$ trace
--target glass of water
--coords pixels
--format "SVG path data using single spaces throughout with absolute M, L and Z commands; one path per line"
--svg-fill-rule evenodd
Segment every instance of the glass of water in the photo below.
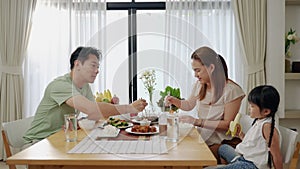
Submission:
M 77 141 L 77 119 L 76 114 L 65 114 L 64 117 L 64 124 L 65 138 L 67 142 L 73 142 Z

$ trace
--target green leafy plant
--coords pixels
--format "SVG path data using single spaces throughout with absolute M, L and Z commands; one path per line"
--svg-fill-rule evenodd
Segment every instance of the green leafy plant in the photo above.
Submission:
M 167 86 L 164 91 L 160 91 L 160 95 L 161 97 L 159 101 L 157 102 L 158 106 L 162 108 L 162 109 L 164 108 L 165 111 L 169 111 L 170 109 L 170 107 L 163 107 L 164 106 L 164 102 L 166 95 L 167 97 L 169 93 L 171 95 L 169 96 L 177 97 L 175 98 L 181 99 L 180 93 L 180 89 L 178 88 L 172 88 L 171 86 Z M 171 106 L 171 110 L 175 111 L 179 108 L 177 107 L 176 106 L 172 104 Z

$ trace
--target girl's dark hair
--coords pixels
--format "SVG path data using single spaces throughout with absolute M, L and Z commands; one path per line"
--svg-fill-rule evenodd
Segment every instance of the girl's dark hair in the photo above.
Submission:
M 216 103 L 221 96 L 222 96 L 223 92 L 226 82 L 228 79 L 228 69 L 226 63 L 224 59 L 221 55 L 218 55 L 215 51 L 208 47 L 201 47 L 196 50 L 195 50 L 191 56 L 191 59 L 197 60 L 201 62 L 203 65 L 207 67 L 213 64 L 215 68 L 210 77 L 210 78 L 214 93 L 213 94 L 213 98 L 212 103 Z M 199 93 L 199 99 L 202 100 L 204 99 L 206 95 L 207 86 L 208 85 L 204 84 Z
M 270 109 L 270 114 L 266 117 L 272 117 L 271 130 L 268 145 L 268 147 L 270 147 L 272 142 L 272 138 L 274 133 L 275 121 L 275 113 L 277 112 L 279 103 L 280 101 L 280 96 L 278 92 L 273 86 L 267 85 L 261 85 L 263 86 L 258 86 L 251 90 L 248 96 L 248 101 L 258 106 L 261 112 L 264 109 Z M 268 153 L 268 164 L 271 169 L 272 163 L 272 157 L 270 151 Z M 255 119 L 253 123 L 254 124 L 257 119 Z
M 82 46 L 78 47 L 71 55 L 70 62 L 70 67 L 71 71 L 73 69 L 75 60 L 80 60 L 82 63 L 83 64 L 86 59 L 87 61 L 89 54 L 92 54 L 96 56 L 98 60 L 101 60 L 101 53 L 98 49 L 91 47 L 80 47 Z

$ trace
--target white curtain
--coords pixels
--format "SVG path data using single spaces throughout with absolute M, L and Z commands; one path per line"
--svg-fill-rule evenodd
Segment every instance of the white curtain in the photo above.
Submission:
M 48 84 L 51 81 L 58 76 L 64 75 L 70 71 L 70 65 L 69 61 L 71 53 L 79 46 L 90 46 L 95 47 L 102 51 L 105 55 L 106 44 L 105 43 L 106 37 L 104 33 L 104 28 L 106 24 L 106 5 L 105 0 L 38 0 L 37 7 L 33 19 L 33 28 L 28 53 L 24 67 L 25 67 L 25 109 L 26 107 L 25 116 L 29 116 L 34 115 L 37 107 L 43 95 L 45 88 Z M 92 86 L 94 88 L 100 88 L 104 83 L 100 82 L 100 80 L 105 81 L 103 64 L 105 59 L 104 58 L 100 65 L 101 69 L 100 74 Z
M 202 46 L 209 46 L 224 57 L 227 63 L 229 71 L 229 78 L 233 80 L 243 87 L 245 83 L 243 77 L 244 72 L 243 68 L 244 60 L 240 55 L 239 46 L 236 40 L 236 32 L 233 12 L 231 8 L 231 2 L 228 0 L 168 0 L 166 4 L 166 42 L 165 46 L 167 53 L 167 57 L 165 57 L 165 69 L 171 74 L 164 80 L 166 85 L 178 86 L 181 88 L 183 97 L 188 97 L 190 94 L 192 85 L 195 80 L 193 71 L 191 67 L 191 60 L 190 58 L 193 51 Z
M 266 46 L 266 42 L 267 34 L 266 30 L 267 28 L 266 24 L 267 24 L 267 0 L 233 0 L 233 7 L 240 39 L 242 50 L 247 61 L 247 75 L 248 73 L 247 80 L 248 83 L 247 88 L 247 93 L 256 86 L 261 85 L 266 83 L 265 70 Z
M 36 0 L 28 0 L 24 1 L 16 0 L 0 0 L 0 35 L 1 39 L 0 44 L 0 125 L 1 127 L 3 122 L 13 121 L 22 118 L 23 108 L 24 84 L 23 76 L 22 71 L 22 66 L 27 49 L 29 36 L 31 31 L 32 15 L 36 5 Z M 2 159 L 2 154 L 3 150 L 2 145 L 2 136 L 0 139 L 0 159 Z

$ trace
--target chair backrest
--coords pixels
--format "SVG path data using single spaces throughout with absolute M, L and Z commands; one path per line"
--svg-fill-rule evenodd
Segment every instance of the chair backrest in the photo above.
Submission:
M 29 128 L 34 117 L 32 117 L 34 116 L 30 117 L 14 121 L 10 122 L 2 123 L 2 129 L 3 127 L 2 134 L 3 140 L 6 156 L 9 157 L 13 154 L 21 150 L 25 143 L 24 144 L 23 136 L 27 130 Z M 9 165 L 9 169 L 17 169 L 15 165 Z
M 6 139 L 10 147 L 14 150 L 11 151 L 15 154 L 18 150 L 19 152 L 24 145 L 24 143 L 23 136 L 27 130 L 30 126 L 32 121 L 33 121 L 33 117 L 34 116 L 18 120 L 15 121 L 2 123 L 3 131 L 6 137 L 2 139 Z
M 242 127 L 243 132 L 246 133 L 252 125 L 252 124 L 254 120 L 255 119 L 252 119 L 249 115 L 243 114 L 241 114 L 240 123 Z
M 281 151 L 283 158 L 283 162 L 285 163 L 289 163 L 292 157 L 295 150 L 295 147 L 297 142 L 297 138 L 298 132 L 292 130 L 288 128 L 281 126 L 279 126 L 279 128 L 281 135 L 282 140 L 281 145 Z
M 288 163 L 290 162 L 295 151 L 296 144 L 297 142 L 297 138 L 298 132 L 296 132 L 288 128 L 281 126 L 279 126 L 279 128 L 281 136 L 281 152 L 283 157 L 283 161 L 284 163 Z M 241 114 L 240 125 L 241 123 L 242 128 L 244 133 L 246 133 L 252 125 L 253 120 L 250 116 L 245 114 Z M 278 119 L 276 119 L 277 121 L 278 123 Z M 296 153 L 298 153 L 297 151 Z

